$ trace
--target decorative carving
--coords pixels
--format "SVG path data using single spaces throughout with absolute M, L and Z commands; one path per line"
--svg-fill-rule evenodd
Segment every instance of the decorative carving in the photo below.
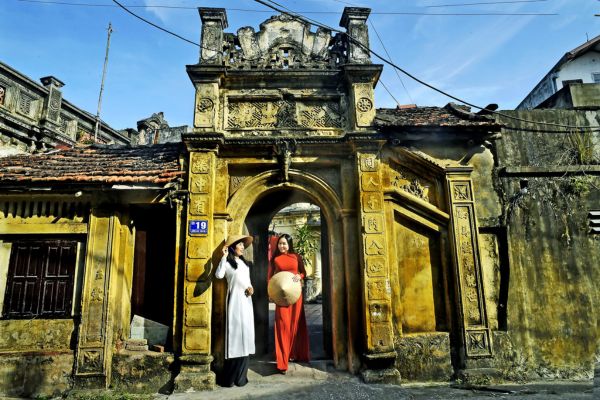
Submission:
M 429 187 L 421 185 L 418 179 L 414 179 L 408 184 L 402 185 L 401 189 L 410 194 L 423 200 L 428 201 L 427 191 Z
M 194 153 L 192 156 L 192 173 L 208 173 L 210 169 L 210 159 L 208 154 Z
M 353 83 L 354 95 L 354 110 L 356 125 L 360 127 L 365 127 L 371 124 L 375 116 L 375 109 L 373 106 L 374 92 L 372 83 Z
M 376 172 L 378 169 L 378 160 L 373 156 L 366 156 L 362 155 L 360 159 L 360 167 L 362 172 Z
M 79 372 L 91 372 L 102 371 L 102 350 L 98 349 L 99 350 L 83 350 L 80 358 L 83 362 L 79 364 Z
M 384 239 L 382 235 L 365 235 L 365 251 L 367 255 L 385 255 L 385 250 Z
M 285 100 L 271 102 L 260 101 L 248 102 L 230 102 L 229 114 L 227 120 L 227 129 L 263 128 L 266 129 L 281 128 L 308 128 L 312 129 L 325 128 L 331 129 L 342 128 L 339 103 L 333 102 L 327 102 L 307 104 Z
M 296 151 L 296 142 L 293 138 L 292 140 L 285 140 L 277 141 L 274 147 L 274 152 L 278 157 L 280 165 L 281 171 L 281 179 L 284 183 L 289 181 L 289 168 L 291 164 L 291 158 L 292 154 Z
M 96 272 L 95 276 L 95 280 L 102 280 L 104 278 L 104 274 L 102 270 L 103 269 L 98 269 Z
M 487 356 L 491 355 L 487 331 L 467 331 L 467 352 L 469 356 Z
M 454 184 L 454 199 L 458 201 L 461 201 L 470 200 L 469 188 L 469 184 Z
M 246 177 L 244 176 L 231 176 L 230 179 L 230 193 L 237 191 L 237 190 L 241 185 L 243 181 Z
M 467 217 L 457 219 L 455 228 L 458 234 L 457 241 L 458 261 L 462 272 L 461 277 L 465 302 L 464 306 L 466 309 L 466 315 L 470 324 L 477 324 L 481 323 L 481 313 L 479 305 L 478 286 L 476 276 L 475 253 L 473 247 L 473 241 L 470 223 L 468 216 L 470 214 L 468 207 L 456 207 L 456 215 L 466 215 Z
M 373 107 L 373 103 L 372 102 L 369 98 L 365 97 L 360 97 L 362 98 L 359 98 L 356 105 L 357 109 L 361 112 L 366 112 L 370 111 Z
M 214 108 L 214 103 L 211 99 L 207 98 L 202 98 L 198 101 L 197 108 L 198 111 L 203 113 L 212 111 Z
M 191 182 L 190 189 L 192 193 L 207 193 L 209 192 L 210 184 L 210 180 L 208 175 L 196 175 L 192 177 Z
M 0 85 L 0 105 L 4 105 L 5 103 L 6 92 L 6 88 L 5 87 Z
M 68 133 L 68 129 L 70 124 L 72 121 L 72 120 L 67 118 L 63 116 L 62 115 L 60 119 L 60 123 L 61 125 L 60 130 L 65 133 Z
M 95 302 L 102 302 L 103 300 L 103 292 L 102 290 L 98 288 L 95 288 L 91 291 L 90 296 L 90 301 Z
M 298 108 L 301 110 L 299 114 L 299 125 L 304 127 L 317 128 L 341 128 L 341 113 L 339 104 L 334 102 L 328 102 L 316 103 L 311 104 L 297 103 Z
M 323 69 L 344 61 L 334 56 L 335 51 L 329 49 L 331 38 L 331 31 L 319 27 L 315 33 L 310 31 L 311 25 L 282 13 L 271 18 L 260 25 L 260 31 L 256 33 L 253 27 L 245 27 L 238 30 L 236 35 L 226 35 L 225 39 L 223 64 L 238 69 L 258 68 L 263 69 L 315 68 Z
M 202 195 L 191 195 L 190 198 L 190 206 L 189 213 L 192 215 L 207 215 L 209 211 L 209 201 L 208 196 Z
M 49 95 L 48 106 L 48 119 L 53 121 L 58 122 L 60 114 L 62 96 L 59 90 L 58 91 L 55 87 L 51 87 Z M 62 130 L 66 132 L 66 129 Z
M 366 260 L 367 275 L 370 277 L 383 277 L 386 275 L 385 260 L 383 257 L 367 257 Z
M 378 214 L 369 214 L 364 217 L 364 233 L 383 233 L 383 219 L 382 215 Z
M 19 111 L 24 114 L 29 115 L 31 111 L 32 101 L 33 103 L 33 98 L 28 95 L 24 93 L 20 93 L 19 106 Z
M 362 190 L 367 192 L 372 191 L 377 191 L 381 190 L 381 184 L 379 174 L 376 172 L 366 172 L 361 175 L 361 182 Z
M 382 197 L 380 193 L 362 193 L 362 199 L 363 211 L 366 213 L 377 212 L 382 211 L 382 207 L 383 201 Z
M 372 280 L 367 283 L 368 298 L 371 300 L 383 300 L 387 298 L 387 291 L 388 293 L 387 287 L 386 280 L 382 279 L 378 279 L 376 280 Z

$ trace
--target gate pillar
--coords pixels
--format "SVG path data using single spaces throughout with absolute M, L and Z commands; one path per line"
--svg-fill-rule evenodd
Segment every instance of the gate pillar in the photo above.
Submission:
M 472 167 L 451 167 L 446 169 L 446 192 L 449 204 L 450 224 L 450 232 L 452 251 L 452 261 L 454 272 L 456 300 L 458 315 L 457 328 L 460 340 L 460 364 L 466 373 L 475 371 L 482 368 L 486 368 L 485 375 L 489 375 L 491 371 L 487 370 L 487 361 L 493 356 L 491 337 L 485 302 L 484 288 L 478 239 L 478 230 L 475 209 L 475 202 L 471 177 Z
M 216 161 L 214 151 L 192 151 L 189 156 L 188 186 L 189 194 L 187 208 L 185 254 L 184 258 L 183 297 L 181 328 L 181 353 L 179 358 L 181 365 L 180 373 L 175 379 L 175 391 L 180 392 L 191 390 L 200 390 L 213 389 L 215 385 L 215 374 L 209 369 L 213 358 L 211 351 L 211 328 L 212 292 L 211 277 L 212 263 L 211 259 L 214 248 L 213 206 L 214 178 Z
M 380 165 L 376 152 L 363 149 L 357 153 L 357 173 L 359 184 L 359 207 L 361 248 L 360 253 L 362 283 L 364 332 L 366 337 L 364 360 L 367 369 L 362 372 L 363 379 L 367 382 L 380 383 L 400 383 L 400 372 L 395 368 L 396 354 L 394 350 L 391 303 L 391 293 L 387 242 L 384 209 L 384 201 Z

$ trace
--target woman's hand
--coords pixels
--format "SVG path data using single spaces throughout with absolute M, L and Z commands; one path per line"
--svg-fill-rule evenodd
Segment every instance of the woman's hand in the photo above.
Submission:
M 253 287 L 249 286 L 251 287 L 248 287 L 245 291 L 245 295 L 248 297 L 252 296 L 254 292 Z
M 227 256 L 228 254 L 228 246 L 226 245 L 224 245 L 222 249 L 222 252 L 224 256 Z

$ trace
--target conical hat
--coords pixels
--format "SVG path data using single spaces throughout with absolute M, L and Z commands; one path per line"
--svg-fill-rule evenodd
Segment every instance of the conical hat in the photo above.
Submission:
M 300 281 L 294 282 L 294 274 L 287 271 L 282 271 L 277 273 L 270 279 L 268 287 L 268 295 L 278 306 L 288 306 L 296 303 L 300 297 L 302 289 Z
M 242 235 L 233 235 L 226 238 L 225 245 L 229 247 L 230 246 L 235 243 L 239 241 L 243 241 L 244 243 L 245 248 L 248 248 L 252 242 L 253 241 L 253 237 L 252 236 Z

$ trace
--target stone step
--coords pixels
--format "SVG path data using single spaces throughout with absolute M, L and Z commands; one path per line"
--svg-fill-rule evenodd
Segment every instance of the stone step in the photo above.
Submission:
M 139 346 L 143 346 L 148 345 L 147 339 L 143 338 L 130 338 L 125 341 L 126 346 L 129 345 Z
M 138 345 L 126 344 L 125 349 L 131 351 L 148 351 L 148 346 L 146 345 Z

